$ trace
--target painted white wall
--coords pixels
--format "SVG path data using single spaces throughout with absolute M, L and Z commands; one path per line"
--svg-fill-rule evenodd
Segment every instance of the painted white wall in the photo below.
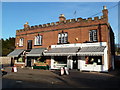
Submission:
M 102 65 L 92 65 L 88 64 L 90 65 L 86 64 L 85 65 L 85 60 L 83 59 L 84 60 L 80 59 L 78 61 L 78 69 L 82 70 L 91 71 L 101 71 L 108 72 L 108 59 L 107 50 L 108 52 L 107 46 L 104 50 L 104 64 Z
M 78 60 L 78 69 L 80 69 L 81 63 L 80 65 L 80 60 Z
M 90 46 L 88 47 L 93 46 L 107 46 L 107 43 L 105 42 L 99 42 L 95 43 L 79 43 L 71 44 L 67 44 L 55 45 L 51 45 L 51 48 L 60 48 L 73 47 L 86 47 Z
M 54 69 L 54 57 L 52 55 L 51 60 L 51 64 L 50 68 L 53 69 Z
M 78 69 L 80 69 L 80 71 L 103 71 L 103 68 L 102 70 L 103 66 L 103 65 L 90 64 L 85 64 L 85 60 L 78 60 L 79 64 Z
M 107 46 L 104 50 L 104 60 L 103 71 L 108 72 L 108 59 L 107 50 L 108 52 Z
M 78 69 L 82 70 L 97 71 L 101 71 L 108 72 L 108 57 L 107 53 L 108 49 L 107 44 L 106 42 L 98 42 L 96 43 L 81 43 L 69 44 L 55 45 L 51 45 L 51 48 L 59 48 L 74 47 L 83 47 L 98 46 L 106 46 L 105 50 L 104 51 L 104 65 L 87 65 L 86 67 L 85 60 L 83 60 L 79 59 L 78 62 Z M 72 70 L 73 68 L 73 60 L 71 59 L 72 60 L 67 60 L 67 66 L 69 69 L 69 66 Z M 52 58 L 51 60 L 53 60 Z M 52 66 L 52 63 L 51 64 Z
M 73 69 L 73 60 L 68 59 L 67 62 L 67 66 L 69 69 Z

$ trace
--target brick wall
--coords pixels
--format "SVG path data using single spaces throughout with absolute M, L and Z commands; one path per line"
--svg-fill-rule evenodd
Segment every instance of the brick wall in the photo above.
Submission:
M 32 48 L 40 48 L 42 47 L 47 48 L 51 46 L 52 45 L 56 45 L 58 42 L 58 33 L 65 32 L 69 33 L 68 34 L 68 41 L 70 44 L 75 43 L 82 43 L 88 41 L 89 41 L 89 30 L 97 30 L 98 43 L 99 42 L 107 42 L 108 48 L 108 59 L 109 67 L 111 67 L 111 55 L 114 55 L 114 34 L 111 28 L 109 28 L 110 26 L 108 22 L 108 10 L 104 7 L 103 11 L 102 9 L 103 14 L 104 15 L 99 18 L 100 17 L 93 17 L 93 20 L 92 18 L 82 19 L 83 18 L 71 19 L 67 20 L 65 19 L 61 21 L 49 23 L 41 25 L 30 26 L 28 25 L 23 25 L 26 26 L 24 29 L 17 30 L 16 33 L 16 39 L 15 46 L 16 44 L 16 49 L 27 49 L 27 42 L 28 40 L 32 40 Z M 39 35 L 38 34 L 43 36 L 42 41 L 42 46 L 34 46 L 34 42 L 35 36 Z M 19 43 L 19 39 L 22 38 L 24 38 L 24 43 L 23 47 L 21 47 L 17 46 L 17 43 Z M 48 58 L 47 62 L 50 63 L 50 61 Z M 78 41 L 75 40 L 75 38 L 78 38 Z
M 108 31 L 106 29 L 107 25 L 100 25 L 100 27 L 97 21 L 96 24 L 93 20 L 94 23 L 87 22 L 87 25 L 86 23 L 82 24 L 78 23 L 78 22 L 71 24 L 71 23 L 67 25 L 61 25 L 50 27 L 41 28 L 32 30 L 28 30 L 23 32 L 20 32 L 15 35 L 17 35 L 16 38 L 16 43 L 19 43 L 19 39 L 22 38 L 24 38 L 24 46 L 22 47 L 17 47 L 17 49 L 27 49 L 27 40 L 31 40 L 33 41 L 32 44 L 33 48 L 48 47 L 51 45 L 56 45 L 58 42 L 58 33 L 65 32 L 69 33 L 68 34 L 68 42 L 71 43 L 82 43 L 86 41 L 89 41 L 89 30 L 94 30 L 95 28 L 98 32 L 98 41 L 107 42 L 107 33 Z M 42 46 L 34 46 L 34 40 L 35 36 L 39 35 L 38 34 L 43 36 L 42 42 Z M 75 38 L 78 38 L 78 41 L 76 42 Z M 102 24 L 104 24 L 103 22 Z M 53 30 L 55 31 L 52 31 Z M 43 31 L 45 32 L 42 32 Z
M 16 49 L 27 49 L 27 40 L 31 40 L 33 41 L 32 46 L 33 48 L 48 47 L 51 45 L 54 45 L 58 43 L 58 33 L 63 32 L 67 32 L 68 34 L 68 42 L 71 43 L 82 43 L 86 41 L 89 41 L 89 30 L 93 30 L 95 29 L 97 30 L 98 38 L 98 42 L 108 42 L 108 29 L 107 29 L 109 24 L 108 23 L 108 11 L 104 5 L 102 12 L 104 14 L 100 17 L 93 17 L 93 19 L 91 18 L 84 19 L 80 18 L 74 19 L 70 19 L 66 20 L 65 16 L 62 14 L 60 15 L 59 20 L 58 22 L 54 22 L 41 25 L 29 26 L 28 23 L 24 24 L 24 29 L 17 30 L 16 33 L 16 41 L 15 45 L 16 45 Z M 43 36 L 42 45 L 43 46 L 34 46 L 34 37 L 38 35 L 38 34 Z M 22 47 L 20 47 L 16 44 L 18 43 L 20 38 L 24 38 L 24 46 Z M 78 38 L 78 41 L 76 42 L 75 38 Z

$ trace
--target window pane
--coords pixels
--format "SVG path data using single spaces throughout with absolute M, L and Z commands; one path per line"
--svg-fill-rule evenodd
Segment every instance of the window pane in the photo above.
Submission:
M 92 41 L 93 41 L 93 34 L 91 29 L 89 32 L 89 40 Z
M 97 41 L 97 30 L 93 30 L 93 41 Z
M 41 36 L 38 36 L 38 45 L 42 44 L 41 43 Z
M 61 43 L 64 43 L 64 34 L 62 33 Z
M 19 46 L 23 46 L 23 40 L 25 39 L 21 38 L 20 38 L 19 42 Z
M 67 43 L 68 39 L 68 34 L 66 33 L 64 33 L 64 43 Z
M 34 44 L 36 45 L 36 41 L 37 37 L 35 36 Z
M 61 43 L 61 34 L 58 34 L 58 43 Z
M 36 36 L 35 39 L 35 45 L 41 45 L 42 43 L 42 36 Z
M 68 34 L 66 33 L 59 33 L 58 36 L 58 43 L 67 43 L 68 41 Z

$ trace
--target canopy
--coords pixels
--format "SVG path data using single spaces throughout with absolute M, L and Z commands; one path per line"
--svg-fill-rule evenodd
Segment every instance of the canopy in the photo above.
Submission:
M 75 56 L 77 51 L 78 51 L 79 47 L 68 47 L 66 48 L 53 48 L 50 50 L 44 53 L 44 56 L 66 56 L 71 55 Z
M 104 52 L 105 46 L 94 46 L 92 47 L 82 47 L 77 54 L 79 56 L 87 56 L 85 55 L 90 56 L 99 56 L 100 54 L 100 56 L 104 54 Z
M 25 56 L 42 56 L 42 54 L 46 48 L 34 48 Z
M 8 55 L 6 56 L 17 57 L 25 50 L 23 49 L 15 49 L 15 50 L 8 54 Z

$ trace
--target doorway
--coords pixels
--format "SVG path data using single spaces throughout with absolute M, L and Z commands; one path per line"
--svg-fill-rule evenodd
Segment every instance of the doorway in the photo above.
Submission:
M 27 48 L 28 50 L 32 49 L 32 40 L 28 40 L 27 43 Z
M 27 58 L 27 67 L 31 67 L 31 58 Z
M 11 66 L 14 66 L 15 61 L 13 57 L 11 59 Z
M 77 69 L 78 65 L 78 57 L 77 56 L 73 56 L 72 58 L 73 62 L 73 69 Z

